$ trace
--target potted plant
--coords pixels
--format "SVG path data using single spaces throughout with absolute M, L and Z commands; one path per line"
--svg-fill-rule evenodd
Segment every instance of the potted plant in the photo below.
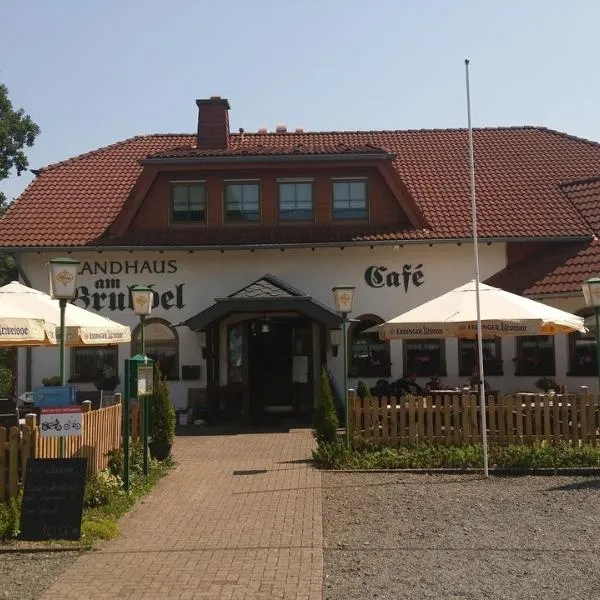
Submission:
M 97 389 L 106 391 L 113 392 L 118 384 L 120 383 L 120 379 L 117 372 L 115 368 L 107 365 L 105 365 L 100 372 L 99 376 L 94 382 Z
M 170 454 L 175 432 L 175 425 L 176 417 L 174 408 L 171 401 L 170 392 L 166 380 L 162 375 L 158 366 L 156 366 L 154 371 L 153 392 L 150 402 L 150 410 L 149 414 L 150 428 L 149 432 L 152 440 L 149 444 L 150 453 L 151 457 L 157 460 L 165 460 Z
M 42 384 L 47 387 L 60 386 L 60 377 L 58 376 L 47 376 L 49 377 L 44 377 L 42 380 Z
M 557 386 L 556 381 L 551 377 L 542 377 L 537 380 L 535 384 L 537 388 L 545 392 L 546 393 L 555 391 Z

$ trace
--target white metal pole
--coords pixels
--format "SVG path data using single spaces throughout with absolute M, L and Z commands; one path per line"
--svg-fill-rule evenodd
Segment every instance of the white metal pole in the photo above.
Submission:
M 478 245 L 476 201 L 475 172 L 473 135 L 471 117 L 470 89 L 469 68 L 469 60 L 465 59 L 467 109 L 469 152 L 470 182 L 470 188 L 472 219 L 473 240 L 475 263 L 476 307 L 477 329 L 477 341 L 479 382 L 482 440 L 483 449 L 484 473 L 485 477 L 488 477 L 488 459 L 487 436 L 486 404 L 485 395 L 481 315 L 480 296 L 480 277 Z

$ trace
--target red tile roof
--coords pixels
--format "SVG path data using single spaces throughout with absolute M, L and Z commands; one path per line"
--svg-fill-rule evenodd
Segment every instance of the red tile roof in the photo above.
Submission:
M 561 189 L 588 223 L 595 234 L 600 234 L 600 177 L 587 178 L 589 179 L 568 182 L 561 185 Z
M 474 130 L 475 145 L 479 233 L 483 238 L 556 237 L 578 237 L 592 235 L 589 225 L 560 187 L 560 182 L 597 176 L 600 172 L 600 145 L 544 128 L 517 127 Z M 134 138 L 46 167 L 0 221 L 0 245 L 7 247 L 41 247 L 95 245 L 118 214 L 142 169 L 139 161 L 150 155 L 194 146 L 194 135 L 163 134 Z M 467 131 L 449 130 L 243 134 L 231 135 L 231 150 L 255 152 L 257 148 L 336 147 L 341 144 L 347 147 L 375 146 L 395 155 L 394 167 L 430 226 L 418 232 L 387 231 L 388 239 L 423 238 L 466 238 L 470 236 L 470 216 Z
M 582 282 L 591 277 L 597 277 L 600 273 L 600 241 L 596 239 L 588 242 L 556 244 L 551 251 L 544 251 L 529 257 L 497 273 L 487 280 L 487 284 L 523 295 L 551 295 L 580 292 Z

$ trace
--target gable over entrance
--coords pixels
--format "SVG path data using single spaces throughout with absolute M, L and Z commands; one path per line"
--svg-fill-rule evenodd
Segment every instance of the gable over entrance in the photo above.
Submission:
M 210 324 L 220 320 L 229 315 L 240 312 L 265 314 L 271 312 L 294 312 L 299 313 L 331 328 L 340 327 L 341 319 L 338 314 L 316 300 L 270 274 L 267 274 L 225 298 L 216 298 L 214 304 L 182 323 L 196 331 L 204 330 Z

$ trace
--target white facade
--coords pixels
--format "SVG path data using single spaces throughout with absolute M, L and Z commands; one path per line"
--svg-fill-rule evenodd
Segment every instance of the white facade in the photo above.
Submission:
M 338 283 L 356 285 L 353 315 L 372 314 L 386 320 L 472 279 L 474 271 L 472 246 L 452 244 L 413 244 L 402 246 L 270 250 L 204 251 L 171 251 L 73 252 L 70 256 L 82 262 L 77 284 L 80 294 L 76 304 L 134 328 L 139 318 L 129 309 L 127 288 L 136 284 L 153 285 L 161 299 L 150 314 L 176 325 L 210 307 L 216 298 L 226 297 L 269 273 L 333 309 L 332 286 Z M 201 365 L 200 381 L 170 381 L 173 402 L 178 409 L 186 406 L 188 388 L 206 386 L 206 373 L 201 346 L 201 336 L 184 326 L 179 328 L 179 365 Z M 493 388 L 507 391 L 534 389 L 534 377 L 514 377 L 515 338 L 505 338 L 503 342 L 504 377 L 486 377 Z M 20 254 L 20 267 L 28 284 L 45 292 L 48 287 L 47 261 L 63 253 L 35 253 Z M 31 376 L 32 386 L 40 385 L 43 377 L 57 374 L 59 369 L 58 351 L 53 348 L 33 348 L 32 353 Z M 557 383 L 567 385 L 570 390 L 582 384 L 593 386 L 595 378 L 567 378 L 568 358 L 568 341 L 565 335 L 556 338 Z M 506 266 L 506 249 L 504 244 L 497 243 L 480 247 L 481 276 L 483 281 Z M 458 347 L 456 339 L 448 339 L 446 343 L 447 386 L 461 385 L 464 378 L 458 376 Z M 391 345 L 392 379 L 402 376 L 402 341 L 392 341 Z M 25 350 L 20 350 L 19 363 L 18 394 L 26 392 L 26 369 Z M 574 312 L 583 306 L 583 298 L 551 301 L 552 305 Z M 378 274 L 391 275 L 390 285 L 378 278 L 368 286 L 365 275 L 369 267 L 382 267 Z M 334 358 L 328 348 L 328 363 L 339 383 L 342 379 L 342 356 Z M 129 343 L 119 349 L 120 374 L 123 379 L 123 359 L 130 355 Z M 83 390 L 92 385 L 81 384 Z

